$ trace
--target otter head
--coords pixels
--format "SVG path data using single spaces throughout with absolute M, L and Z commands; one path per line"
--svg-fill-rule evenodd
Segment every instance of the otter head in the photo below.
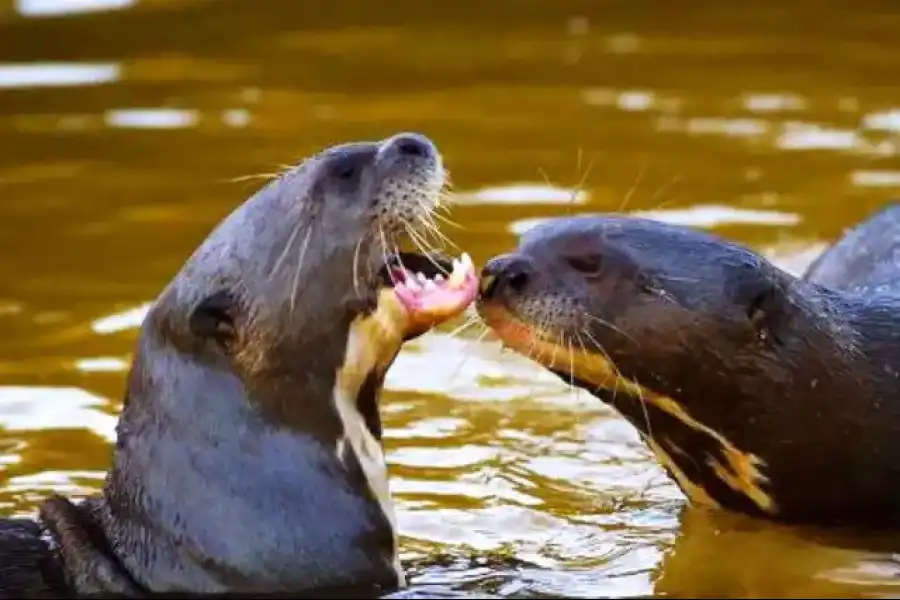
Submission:
M 414 134 L 400 134 L 380 142 L 344 144 L 323 150 L 268 184 L 223 221 L 190 258 L 151 311 L 150 320 L 171 344 L 199 359 L 229 370 L 248 388 L 250 400 L 280 424 L 324 433 L 320 412 L 332 414 L 333 406 L 317 406 L 318 398 L 330 405 L 333 389 L 355 398 L 368 377 L 381 378 L 402 343 L 459 312 L 475 297 L 471 261 L 448 261 L 445 257 L 398 252 L 399 242 L 406 235 L 420 242 L 430 230 L 446 179 L 440 153 L 428 138 Z M 378 434 L 377 414 L 365 406 L 374 433 Z
M 472 262 L 398 251 L 403 234 L 420 241 L 432 226 L 446 180 L 441 155 L 427 137 L 406 133 L 378 142 L 344 144 L 326 149 L 267 184 L 217 226 L 161 294 L 145 320 L 133 365 L 112 468 L 106 485 L 107 533 L 121 549 L 121 559 L 140 582 L 154 591 L 293 591 L 320 586 L 379 581 L 401 582 L 377 405 L 384 375 L 403 342 L 463 310 L 474 299 L 478 283 Z
M 806 477 L 817 477 L 808 467 L 809 452 L 820 452 L 822 437 L 840 432 L 824 419 L 818 423 L 809 403 L 811 387 L 835 385 L 852 341 L 829 317 L 824 293 L 782 271 L 749 250 L 696 230 L 638 218 L 607 216 L 553 219 L 527 232 L 514 252 L 491 259 L 483 270 L 477 309 L 505 345 L 531 358 L 574 385 L 587 390 L 615 408 L 634 424 L 664 467 L 691 500 L 759 515 L 779 515 L 782 499 L 807 493 L 798 489 Z

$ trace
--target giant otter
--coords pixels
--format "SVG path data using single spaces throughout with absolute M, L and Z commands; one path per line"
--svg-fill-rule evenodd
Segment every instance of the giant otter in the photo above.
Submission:
M 407 132 L 377 143 L 350 143 L 326 149 L 266 185 L 219 224 L 163 290 L 144 321 L 132 363 L 110 468 L 101 495 L 78 503 L 54 496 L 40 508 L 38 521 L 5 521 L 0 528 L 0 594 L 4 597 L 58 597 L 106 594 L 141 596 L 156 594 L 290 594 L 335 588 L 367 588 L 372 594 L 403 586 L 377 406 L 384 377 L 402 343 L 467 307 L 477 292 L 477 276 L 467 256 L 451 262 L 395 250 L 398 239 L 408 229 L 430 222 L 446 180 L 441 155 L 428 138 Z
M 637 428 L 659 461 L 690 501 L 790 523 L 900 526 L 900 206 L 893 203 L 845 235 L 797 279 L 747 248 L 700 230 L 629 216 L 585 216 L 552 219 L 527 232 L 514 252 L 493 258 L 484 266 L 477 310 L 505 345 L 532 358 L 573 385 L 586 390 L 614 407 Z

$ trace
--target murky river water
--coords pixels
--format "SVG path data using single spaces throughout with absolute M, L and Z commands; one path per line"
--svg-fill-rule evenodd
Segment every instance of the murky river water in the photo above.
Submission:
M 429 134 L 443 150 L 461 201 L 453 218 L 463 227 L 445 231 L 478 262 L 509 247 L 535 219 L 576 212 L 625 210 L 704 227 L 743 241 L 793 270 L 800 270 L 830 238 L 886 201 L 900 186 L 900 9 L 889 1 L 700 2 L 503 1 L 485 2 L 314 2 L 246 0 L 2 0 L 0 8 L 0 449 L 3 465 L 0 501 L 8 514 L 28 513 L 51 489 L 79 496 L 99 488 L 127 366 L 141 312 L 213 225 L 260 184 L 237 177 L 271 171 L 327 144 L 414 129 Z M 457 561 L 414 570 L 413 588 L 423 595 L 466 591 L 475 596 L 626 597 L 656 595 L 691 597 L 900 597 L 898 566 L 889 552 L 863 551 L 792 530 L 684 509 L 683 499 L 622 420 L 592 399 L 574 394 L 525 360 L 505 354 L 476 328 L 451 337 L 449 327 L 407 348 L 390 373 L 385 413 L 387 446 L 405 553 L 409 559 L 444 551 Z M 485 565 L 485 554 L 498 549 L 520 561 Z

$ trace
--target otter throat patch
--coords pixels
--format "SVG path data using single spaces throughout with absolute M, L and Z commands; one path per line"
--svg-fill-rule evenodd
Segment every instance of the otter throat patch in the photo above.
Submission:
M 490 325 L 506 346 L 551 370 L 568 373 L 600 390 L 623 392 L 675 419 L 685 428 L 705 438 L 715 452 L 704 452 L 705 456 L 690 454 L 664 435 L 655 435 L 648 417 L 645 431 L 640 431 L 639 417 L 626 415 L 639 430 L 656 459 L 669 473 L 692 503 L 717 507 L 722 505 L 699 477 L 690 478 L 679 464 L 678 458 L 695 464 L 700 460 L 718 481 L 748 500 L 759 510 L 772 516 L 779 511 L 774 499 L 764 488 L 770 479 L 764 474 L 765 461 L 756 455 L 742 450 L 719 432 L 696 419 L 675 399 L 657 393 L 621 375 L 610 360 L 596 353 L 575 351 L 548 340 L 548 335 L 520 321 L 510 314 L 493 307 L 485 312 Z
M 401 587 L 406 585 L 405 575 L 400 564 L 396 531 L 396 517 L 390 491 L 386 461 L 382 446 L 367 427 L 366 419 L 357 406 L 357 397 L 366 378 L 374 371 L 384 373 L 398 353 L 403 342 L 404 313 L 390 290 L 385 290 L 380 295 L 377 309 L 369 315 L 357 317 L 350 326 L 344 360 L 338 370 L 333 394 L 335 407 L 343 427 L 344 435 L 338 442 L 338 456 L 344 456 L 344 445 L 349 444 L 360 465 L 369 487 L 389 522 L 394 533 L 394 567 Z

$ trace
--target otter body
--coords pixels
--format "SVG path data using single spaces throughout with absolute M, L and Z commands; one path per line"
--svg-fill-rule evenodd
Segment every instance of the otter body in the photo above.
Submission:
M 625 216 L 558 218 L 528 231 L 515 252 L 492 259 L 483 271 L 479 311 L 506 345 L 530 355 L 547 368 L 613 406 L 636 427 L 661 464 L 692 502 L 788 522 L 900 527 L 900 206 L 892 204 L 856 227 L 818 258 L 801 279 L 786 273 L 747 248 L 694 229 Z
M 475 280 L 456 267 L 449 281 L 409 288 L 405 262 L 417 262 L 426 279 L 449 269 L 449 262 L 399 252 L 396 245 L 411 223 L 429 223 L 446 179 L 440 156 L 432 141 L 418 134 L 400 134 L 380 142 L 346 144 L 326 149 L 272 181 L 220 223 L 158 297 L 142 325 L 132 363 L 110 469 L 101 495 L 77 504 L 59 496 L 49 499 L 40 509 L 40 525 L 16 522 L 0 528 L 0 597 L 116 595 L 295 595 L 329 589 L 364 590 L 370 595 L 404 586 L 382 446 L 378 403 L 384 376 L 403 343 L 464 308 L 474 298 Z

